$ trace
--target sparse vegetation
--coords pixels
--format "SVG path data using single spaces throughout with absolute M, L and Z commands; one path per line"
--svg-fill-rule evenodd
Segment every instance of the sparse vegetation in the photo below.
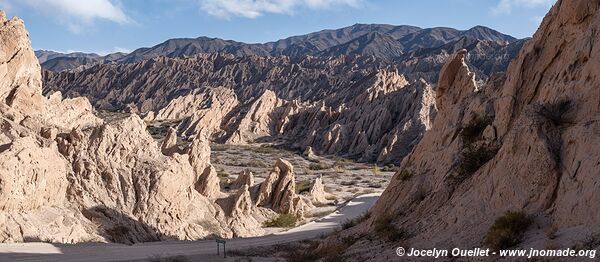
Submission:
M 394 172 L 398 169 L 397 168 L 393 163 L 392 165 L 391 163 L 386 165 L 381 169 L 381 171 L 386 172 Z
M 532 222 L 528 215 L 523 212 L 508 211 L 502 216 L 496 219 L 486 235 L 485 244 L 491 248 L 497 250 L 510 248 L 520 243 L 525 232 Z
M 461 129 L 460 134 L 462 141 L 466 144 L 470 144 L 479 139 L 483 133 L 486 127 L 492 123 L 493 119 L 490 117 L 477 117 L 472 120 L 469 124 Z
M 357 184 L 357 181 L 353 180 L 349 181 L 342 181 L 340 184 L 344 186 L 353 186 Z
M 564 115 L 569 109 L 572 103 L 568 100 L 562 100 L 554 103 L 545 104 L 541 106 L 538 112 L 539 114 L 549 121 L 555 126 L 560 127 L 570 123 L 570 122 Z
M 383 186 L 382 184 L 373 182 L 371 183 L 370 183 L 367 185 L 371 188 L 382 188 Z
M 321 163 L 310 163 L 309 165 L 309 169 L 312 170 L 321 170 L 328 169 L 329 167 Z
M 121 243 L 129 243 L 129 235 L 130 231 L 129 227 L 128 227 L 124 225 L 120 224 L 106 230 L 106 233 L 111 237 L 114 242 Z
M 229 176 L 228 172 L 227 174 L 223 169 L 221 169 L 217 171 L 217 176 L 221 178 L 228 178 Z
M 226 151 L 228 148 L 228 146 L 223 144 L 211 144 L 210 147 L 211 147 L 211 151 Z
M 455 177 L 458 183 L 463 181 L 474 173 L 496 155 L 499 149 L 497 146 L 480 145 L 476 147 L 470 146 L 465 149 L 462 154 L 462 158 L 458 170 L 458 175 L 459 176 Z
M 371 213 L 369 212 L 365 212 L 360 216 L 356 218 L 351 220 L 347 220 L 342 223 L 341 227 L 345 230 L 355 226 L 365 221 L 371 217 Z
M 320 246 L 318 241 L 311 243 L 309 247 L 294 250 L 286 255 L 286 261 L 291 262 L 325 261 L 328 262 L 344 261 L 342 254 L 357 240 L 345 239 L 339 242 L 335 241 L 323 243 Z
M 362 191 L 362 194 L 369 194 L 374 193 L 377 191 L 373 189 L 366 189 Z
M 295 226 L 297 222 L 297 218 L 294 215 L 290 214 L 280 214 L 279 216 L 271 220 L 265 222 L 264 225 L 266 227 L 282 227 L 287 228 Z
M 266 154 L 272 154 L 276 152 L 278 150 L 271 145 L 265 144 L 264 144 L 259 147 L 253 147 L 253 151 L 257 153 Z
M 405 169 L 403 169 L 398 173 L 397 178 L 398 179 L 402 181 L 406 181 L 410 179 L 413 175 L 411 172 Z
M 301 180 L 296 183 L 296 192 L 297 194 L 301 194 L 305 192 L 309 192 L 312 186 L 312 183 L 306 180 Z
M 377 219 L 374 224 L 374 229 L 377 234 L 383 238 L 393 242 L 398 241 L 406 237 L 406 232 L 402 229 L 397 227 L 392 223 L 394 218 L 390 215 L 385 215 Z
M 378 176 L 380 174 L 380 170 L 378 166 L 376 165 L 373 166 L 371 171 L 373 175 Z

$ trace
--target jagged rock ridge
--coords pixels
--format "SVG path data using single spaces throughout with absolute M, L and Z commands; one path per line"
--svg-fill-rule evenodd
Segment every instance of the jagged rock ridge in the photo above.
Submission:
M 264 207 L 252 202 L 247 185 L 229 196 L 221 191 L 215 169 L 210 163 L 210 147 L 205 133 L 198 133 L 187 146 L 179 148 L 173 129 L 169 138 L 160 146 L 148 133 L 145 122 L 138 116 L 133 114 L 106 121 L 94 116 L 91 104 L 84 98 L 63 99 L 59 91 L 48 97 L 42 96 L 40 65 L 32 49 L 22 20 L 15 18 L 9 20 L 0 12 L 0 149 L 0 242 L 43 241 L 69 243 L 88 241 L 100 241 L 128 243 L 173 239 L 200 239 L 214 234 L 225 237 L 240 236 L 253 236 L 262 234 L 261 222 L 276 215 L 270 206 Z M 288 192 L 271 206 L 280 212 L 289 212 L 302 217 L 304 199 Z M 293 175 L 285 180 L 288 188 L 294 188 L 295 183 Z
M 562 0 L 557 2 L 544 19 L 540 28 L 511 64 L 504 79 L 493 79 L 482 86 L 476 83 L 473 74 L 464 62 L 465 50 L 458 52 L 449 59 L 440 74 L 436 101 L 439 110 L 432 127 L 402 163 L 402 171 L 398 172 L 371 212 L 374 216 L 362 226 L 365 231 L 372 230 L 377 220 L 383 217 L 391 217 L 392 224 L 406 230 L 412 247 L 423 248 L 482 247 L 487 232 L 494 220 L 508 211 L 521 211 L 532 218 L 534 223 L 524 234 L 520 247 L 544 249 L 551 245 L 555 248 L 570 247 L 581 244 L 599 234 L 598 223 L 596 186 L 598 182 L 600 133 L 600 125 L 597 118 L 600 112 L 600 96 L 598 63 L 600 53 L 596 39 L 600 24 L 600 1 Z M 473 165 L 473 157 L 485 158 Z

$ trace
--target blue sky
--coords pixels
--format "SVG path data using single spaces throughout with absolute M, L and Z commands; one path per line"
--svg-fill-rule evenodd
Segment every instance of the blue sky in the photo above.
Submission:
M 483 25 L 520 38 L 532 35 L 555 0 L 0 0 L 0 8 L 6 11 L 8 16 L 18 16 L 25 20 L 34 48 L 69 52 L 73 51 L 94 52 L 104 54 L 117 51 L 129 51 L 141 47 L 152 46 L 170 38 L 208 36 L 252 43 L 272 41 L 290 36 L 326 29 L 338 28 L 358 23 L 382 23 L 399 25 L 404 24 L 425 27 L 445 26 L 460 29 L 467 29 L 477 25 Z

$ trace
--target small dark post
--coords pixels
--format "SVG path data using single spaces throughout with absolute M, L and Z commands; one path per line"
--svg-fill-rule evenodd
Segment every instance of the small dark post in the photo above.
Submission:
M 219 257 L 220 253 L 220 244 L 223 244 L 223 254 L 225 259 L 226 257 L 226 249 L 225 247 L 226 241 L 222 239 L 215 239 L 215 240 L 217 244 L 217 254 Z

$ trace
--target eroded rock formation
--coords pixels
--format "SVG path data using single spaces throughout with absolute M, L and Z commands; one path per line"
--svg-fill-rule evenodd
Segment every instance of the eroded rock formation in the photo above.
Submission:
M 259 186 L 259 190 L 256 199 L 256 204 L 265 207 L 269 207 L 279 213 L 293 214 L 301 218 L 304 214 L 305 203 L 303 199 L 295 193 L 295 179 L 293 167 L 287 160 L 279 159 L 275 164 L 275 166 L 272 171 Z
M 310 195 L 312 199 L 313 203 L 326 203 L 328 199 L 326 199 L 329 194 L 325 192 L 325 189 L 322 180 L 322 176 L 318 176 L 315 180 L 312 185 L 310 191 Z
M 210 149 L 207 131 L 196 134 L 186 148 L 179 148 L 173 128 L 160 146 L 147 131 L 146 122 L 134 114 L 105 121 L 94 116 L 91 104 L 84 98 L 63 99 L 59 92 L 47 98 L 41 95 L 40 68 L 31 48 L 23 22 L 17 18 L 6 21 L 0 12 L 0 141 L 0 242 L 46 241 L 53 242 L 111 241 L 125 243 L 172 239 L 197 239 L 212 235 L 227 237 L 262 235 L 261 222 L 274 215 L 272 210 L 256 206 L 252 203 L 247 183 L 230 197 L 222 194 L 215 169 L 210 163 Z M 285 194 L 272 202 L 277 209 L 296 213 L 297 204 Z M 230 198 L 232 205 L 221 205 Z M 282 192 L 289 192 L 284 188 L 278 188 Z
M 559 0 L 544 19 L 540 28 L 509 67 L 505 78 L 491 79 L 486 85 L 478 86 L 474 83 L 472 74 L 464 61 L 465 51 L 460 51 L 449 59 L 440 74 L 437 97 L 439 111 L 432 127 L 410 154 L 402 162 L 402 171 L 398 172 L 372 211 L 374 217 L 366 224 L 371 231 L 376 220 L 391 215 L 393 224 L 406 230 L 412 247 L 426 248 L 461 247 L 481 247 L 487 232 L 494 220 L 508 211 L 522 211 L 533 219 L 534 226 L 529 227 L 520 245 L 525 247 L 544 248 L 550 243 L 557 248 L 570 247 L 600 233 L 597 227 L 600 218 L 595 211 L 600 200 L 595 192 L 600 168 L 600 125 L 597 118 L 600 113 L 599 65 L 600 53 L 596 34 L 600 29 L 600 2 L 584 0 Z M 542 232 L 554 230 L 552 238 Z

